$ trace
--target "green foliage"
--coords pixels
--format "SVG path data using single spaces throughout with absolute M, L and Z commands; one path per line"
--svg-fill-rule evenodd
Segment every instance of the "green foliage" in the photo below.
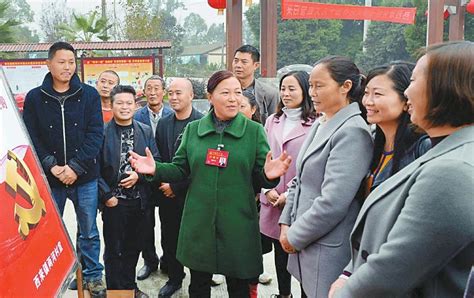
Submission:
M 149 1 L 137 0 L 128 0 L 122 4 L 126 11 L 124 33 L 126 40 L 155 40 L 160 38 L 162 26 L 162 22 L 159 15 L 154 12 L 154 10 Z
M 427 9 L 427 0 L 413 0 L 413 6 L 417 7 L 417 11 L 415 20 L 415 24 L 407 26 L 405 30 L 404 35 L 406 43 L 406 50 L 414 60 L 417 54 L 416 54 L 418 50 L 426 45 L 427 23 L 427 17 L 425 16 L 425 12 Z
M 38 43 L 40 39 L 39 40 L 39 36 L 36 33 L 31 31 L 28 27 L 19 25 L 13 28 L 13 33 L 17 42 L 20 43 Z
M 193 99 L 202 99 L 206 98 L 206 82 L 205 82 L 202 80 L 192 79 L 188 79 L 191 81 L 193 88 L 194 95 Z
M 398 24 L 385 22 L 372 22 L 369 27 L 367 37 L 363 44 L 362 40 L 363 32 L 363 21 L 319 20 L 281 20 L 281 8 L 278 4 L 278 54 L 277 67 L 280 68 L 285 65 L 301 63 L 312 64 L 317 60 L 326 55 L 341 55 L 351 57 L 364 69 L 369 69 L 374 66 L 396 60 L 406 60 L 415 61 L 418 50 L 426 45 L 427 20 L 426 13 L 428 0 L 373 0 L 373 6 L 412 7 L 416 7 L 417 11 L 415 24 L 411 25 Z M 260 5 L 256 4 L 249 8 L 245 13 L 246 21 L 250 30 L 244 35 L 251 44 L 258 46 L 260 37 Z M 474 15 L 465 14 L 465 40 L 474 40 Z M 327 3 L 364 5 L 365 0 L 320 0 L 316 2 Z M 447 40 L 448 23 L 446 20 L 444 40 Z M 363 52 L 363 45 L 367 52 Z
M 107 30 L 111 28 L 111 25 L 108 25 L 108 20 L 105 18 L 99 16 L 97 11 L 93 11 L 88 14 L 84 15 L 77 15 L 74 13 L 72 14 L 73 18 L 72 24 L 62 24 L 58 26 L 61 33 L 66 39 L 68 41 L 79 41 L 88 42 L 100 40 L 102 41 L 106 41 L 110 38 L 107 34 Z
M 465 18 L 465 40 L 472 41 L 474 41 L 474 14 L 472 14 L 466 13 Z
M 161 17 L 163 21 L 162 26 L 163 27 L 161 39 L 170 40 L 172 41 L 172 48 L 164 51 L 167 56 L 168 60 L 168 64 L 176 64 L 180 62 L 179 59 L 180 54 L 183 52 L 183 45 L 184 31 L 183 27 L 178 24 L 176 18 L 166 10 L 162 12 Z
M 353 59 L 361 52 L 362 48 L 362 44 L 364 21 L 355 21 L 343 20 L 342 23 L 342 28 L 340 32 L 340 38 L 338 43 L 334 45 L 335 50 L 336 51 L 332 54 L 345 56 L 350 57 Z
M 18 20 L 24 23 L 33 22 L 34 20 L 34 14 L 32 11 L 30 6 L 26 0 L 8 0 L 9 6 L 7 10 L 7 15 L 12 16 L 13 16 Z
M 32 31 L 26 26 L 21 24 L 32 22 L 33 20 L 33 13 L 30 6 L 26 0 L 9 0 L 7 10 L 6 8 L 5 16 L 8 16 L 12 19 L 16 20 L 20 24 L 17 26 L 12 26 L 12 34 L 15 38 L 15 42 L 26 43 L 32 43 L 39 42 L 39 36 Z
M 182 41 L 181 45 L 192 46 L 199 46 L 220 43 L 225 44 L 225 37 L 224 24 L 213 24 L 208 27 L 205 20 L 199 15 L 195 13 L 191 13 L 185 18 L 183 26 L 184 27 L 178 26 L 183 30 L 176 33 L 182 36 L 181 42 Z M 222 68 L 222 65 L 207 64 L 206 62 L 201 62 L 194 59 L 192 61 L 185 63 L 178 57 L 182 52 L 176 53 L 176 59 L 172 60 L 174 54 L 171 54 L 165 66 L 167 76 L 173 76 L 196 77 L 207 77 L 215 71 Z M 180 50 L 179 46 L 172 38 L 174 50 Z M 199 98 L 204 98 L 203 95 L 195 95 Z
M 224 23 L 217 24 L 213 23 L 209 28 L 207 32 L 205 40 L 207 44 L 220 43 L 225 43 L 226 38 L 224 26 Z
M 407 25 L 382 22 L 372 22 L 368 31 L 367 37 L 364 43 L 366 51 L 357 55 L 356 60 L 357 65 L 366 71 L 366 72 L 372 68 L 378 65 L 384 64 L 391 61 L 398 60 L 410 60 L 410 55 L 406 50 L 406 43 L 404 35 L 404 27 Z
M 190 13 L 185 19 L 184 22 L 183 27 L 185 31 L 185 39 L 183 43 L 185 45 L 197 45 L 206 44 L 206 40 L 208 28 L 205 20 L 198 14 L 194 13 Z
M 312 64 L 319 59 L 327 55 L 339 52 L 338 45 L 341 39 L 341 31 L 343 27 L 343 22 L 338 20 L 282 20 L 278 17 L 278 43 L 277 56 L 278 54 L 277 69 L 286 65 L 293 64 Z M 260 40 L 260 5 L 255 4 L 244 13 L 252 33 L 256 40 Z M 281 5 L 278 3 L 278 16 L 281 16 Z
M 8 2 L 4 1 L 0 2 L 0 43 L 10 43 L 15 42 L 14 29 L 19 23 L 19 22 L 13 19 L 9 18 L 8 19 L 9 15 L 8 16 L 7 11 L 9 6 Z M 6 18 L 6 21 L 2 21 L 5 20 Z
M 165 65 L 166 69 L 166 76 L 171 77 L 194 77 L 198 78 L 209 77 L 212 73 L 223 68 L 220 65 L 211 63 L 212 64 L 201 64 L 194 59 L 187 63 L 183 63 L 179 62 L 174 64 L 168 63 Z
M 253 4 L 245 13 L 245 17 L 247 25 L 248 25 L 251 36 L 248 37 L 248 43 L 251 44 L 257 45 L 259 43 L 260 37 L 260 4 Z M 280 15 L 278 15 L 278 19 L 280 20 Z
M 312 64 L 322 57 L 335 53 L 336 49 L 335 45 L 339 42 L 341 36 L 340 31 L 342 27 L 342 22 L 338 21 L 316 20 L 318 21 L 298 20 L 293 21 L 286 21 L 281 23 L 278 29 L 278 68 L 291 64 Z
M 181 8 L 185 9 L 186 8 L 182 0 L 150 0 L 153 2 L 155 9 L 155 13 L 160 12 L 158 11 L 163 11 L 169 14 L 171 14 L 175 11 Z
M 179 56 L 183 50 L 182 40 L 184 35 L 184 28 L 178 24 L 176 19 L 173 15 L 174 11 L 183 5 L 181 1 L 177 0 L 125 0 L 119 2 L 122 7 L 126 12 L 125 21 L 123 25 L 123 31 L 126 40 L 170 40 L 172 43 L 172 49 L 164 51 L 166 60 L 165 67 L 167 70 L 169 66 L 179 62 Z
M 225 43 L 225 31 L 223 23 L 217 24 L 213 23 L 208 27 L 205 20 L 199 15 L 195 13 L 191 13 L 186 17 L 184 21 L 183 28 L 185 31 L 183 42 L 183 45 L 204 45 L 216 43 Z

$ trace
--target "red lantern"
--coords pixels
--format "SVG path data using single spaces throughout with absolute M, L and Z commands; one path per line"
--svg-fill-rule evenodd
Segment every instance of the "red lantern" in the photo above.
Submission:
M 226 0 L 208 0 L 208 4 L 213 8 L 218 10 L 218 15 L 222 15 L 224 10 L 225 8 L 226 10 Z
M 444 20 L 447 20 L 449 18 L 450 14 L 447 8 L 444 12 L 443 16 Z M 428 16 L 428 10 L 426 10 L 425 15 L 427 18 Z
M 472 0 L 466 5 L 466 11 L 471 14 L 474 14 L 474 1 Z
M 450 14 L 448 10 L 446 9 L 444 12 L 443 16 L 444 20 L 447 20 L 450 16 Z

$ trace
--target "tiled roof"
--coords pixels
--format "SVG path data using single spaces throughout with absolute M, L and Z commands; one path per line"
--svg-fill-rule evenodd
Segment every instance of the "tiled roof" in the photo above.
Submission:
M 171 48 L 171 41 L 164 41 L 152 40 L 148 41 L 142 40 L 137 40 L 135 41 L 121 41 L 99 42 L 74 42 L 70 44 L 77 50 L 115 50 L 150 49 L 162 49 Z M 0 52 L 36 52 L 47 51 L 53 43 L 13 43 L 9 44 L 5 43 L 0 43 Z

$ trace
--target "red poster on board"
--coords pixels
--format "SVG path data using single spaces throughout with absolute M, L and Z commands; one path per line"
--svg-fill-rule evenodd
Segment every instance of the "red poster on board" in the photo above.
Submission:
M 61 293 L 61 289 L 65 281 L 74 269 L 76 261 L 74 250 L 66 230 L 54 204 L 47 182 L 32 147 L 27 133 L 6 83 L 2 68 L 0 71 L 0 216 L 0 297 L 54 297 Z
M 154 66 L 154 57 L 150 56 L 143 57 L 104 57 L 100 58 L 96 57 L 92 58 L 82 58 L 82 81 L 85 83 L 95 87 L 96 81 L 101 73 L 106 70 L 113 70 L 119 75 L 121 84 L 133 86 L 136 90 L 143 90 L 145 81 L 153 74 Z
M 355 20 L 364 20 L 381 21 L 406 24 L 415 24 L 416 8 L 371 6 L 371 7 L 350 5 L 330 4 L 325 4 L 313 2 L 301 2 L 282 0 L 282 19 L 332 19 Z

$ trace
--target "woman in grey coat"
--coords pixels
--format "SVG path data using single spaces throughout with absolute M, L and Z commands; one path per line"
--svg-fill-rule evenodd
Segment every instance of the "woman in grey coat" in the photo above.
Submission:
M 354 63 L 343 57 L 331 56 L 317 62 L 310 75 L 310 93 L 316 111 L 324 114 L 313 126 L 303 144 L 296 163 L 296 176 L 289 191 L 286 204 L 280 218 L 281 232 L 280 241 L 284 250 L 290 254 L 288 262 L 288 271 L 301 282 L 304 293 L 309 297 L 327 297 L 331 282 L 337 277 L 350 258 L 349 235 L 361 205 L 356 198 L 361 183 L 369 168 L 373 147 L 371 135 L 367 124 L 362 116 L 360 101 L 363 89 L 363 77 Z
M 345 272 L 332 286 L 330 296 L 341 297 L 462 297 L 463 293 L 474 259 L 474 185 L 473 181 L 474 167 L 474 83 L 474 42 L 457 42 L 436 45 L 429 48 L 424 56 L 419 59 L 413 72 L 410 85 L 405 93 L 408 98 L 409 111 L 412 122 L 424 129 L 431 139 L 433 148 L 376 188 L 365 201 L 351 235 L 352 259 L 346 267 Z

